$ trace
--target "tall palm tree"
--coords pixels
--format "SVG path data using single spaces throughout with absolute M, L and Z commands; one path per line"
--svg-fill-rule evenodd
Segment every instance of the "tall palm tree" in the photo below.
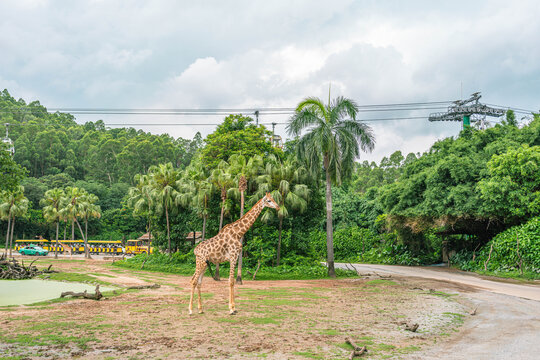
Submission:
M 153 203 L 153 199 L 151 195 L 152 188 L 151 187 L 151 178 L 147 175 L 136 174 L 134 178 L 135 186 L 130 188 L 128 194 L 128 206 L 132 207 L 134 215 L 146 215 L 148 218 L 148 226 L 149 242 L 151 242 L 151 219 Z
M 206 229 L 206 224 L 208 216 L 208 208 L 213 190 L 213 185 L 206 169 L 202 162 L 197 159 L 192 164 L 186 168 L 183 178 L 178 183 L 178 185 L 182 190 L 177 198 L 177 204 L 194 207 L 199 216 L 203 219 L 202 237 L 202 241 L 205 241 Z
M 100 206 L 95 203 L 100 199 L 94 194 L 89 193 L 86 197 L 82 213 L 81 214 L 84 220 L 85 224 L 85 238 L 88 238 L 87 232 L 88 226 L 88 222 L 89 218 L 101 218 L 101 210 Z
M 213 171 L 210 178 L 214 186 L 219 190 L 221 199 L 222 201 L 221 206 L 221 210 L 219 226 L 219 231 L 223 227 L 223 223 L 224 215 L 227 210 L 231 210 L 227 206 L 228 190 L 234 186 L 234 179 L 230 171 L 230 167 L 228 163 L 222 160 L 218 165 Z
M 0 213 L 7 217 L 8 221 L 8 228 L 6 238 L 6 242 L 5 255 L 7 255 L 9 248 L 9 256 L 12 256 L 13 235 L 16 217 L 23 216 L 27 212 L 29 203 L 28 199 L 24 195 L 24 186 L 19 186 L 14 192 L 4 192 L 3 199 L 0 205 Z
M 263 160 L 260 155 L 256 155 L 248 159 L 244 156 L 240 154 L 230 156 L 229 161 L 231 165 L 231 171 L 235 175 L 238 187 L 237 191 L 234 190 L 233 193 L 239 193 L 241 206 L 240 213 L 240 219 L 243 215 L 245 202 L 245 192 L 248 188 L 248 181 L 256 177 L 263 165 Z M 238 265 L 238 273 L 236 281 L 238 284 L 242 284 L 242 269 L 243 251 L 241 251 L 239 256 Z M 243 246 L 243 236 L 241 242 Z
M 169 257 L 171 254 L 170 225 L 169 218 L 169 214 L 174 208 L 175 202 L 178 192 L 176 188 L 176 184 L 179 179 L 179 172 L 175 169 L 173 167 L 172 163 L 168 163 L 150 167 L 149 171 L 151 179 L 152 189 L 152 197 L 157 201 L 155 202 L 156 210 L 160 213 L 165 213 L 166 217 L 168 248 Z
M 257 182 L 259 185 L 255 198 L 259 198 L 266 193 L 270 192 L 273 198 L 279 205 L 279 210 L 277 214 L 279 221 L 279 230 L 276 266 L 280 265 L 281 241 L 282 235 L 283 219 L 289 215 L 291 209 L 297 210 L 302 213 L 307 207 L 307 200 L 309 196 L 309 188 L 305 183 L 307 176 L 307 170 L 298 164 L 296 160 L 290 158 L 282 162 L 274 156 L 271 156 L 265 166 L 264 173 L 257 178 Z M 261 220 L 266 222 L 273 217 L 274 212 L 267 211 L 262 215 Z
M 45 196 L 40 202 L 43 207 L 43 213 L 44 217 L 48 222 L 52 222 L 56 223 L 56 236 L 55 255 L 55 259 L 59 258 L 58 257 L 58 248 L 59 222 L 64 219 L 62 212 L 62 200 L 65 196 L 63 189 L 58 188 L 54 188 L 49 190 L 45 192 Z
M 78 220 L 78 217 L 84 217 L 85 212 L 88 207 L 88 203 L 87 199 L 89 194 L 84 189 L 76 187 L 67 187 L 65 190 L 64 205 L 62 210 L 62 214 L 69 220 L 77 224 L 78 227 L 84 242 L 85 254 L 85 258 L 91 258 L 88 249 L 88 244 L 87 239 Z
M 329 276 L 335 277 L 333 245 L 332 210 L 332 194 L 331 190 L 332 182 L 339 186 L 343 178 L 350 175 L 356 158 L 360 156 L 360 150 L 371 151 L 374 147 L 374 136 L 370 127 L 356 119 L 358 111 L 358 105 L 352 100 L 339 97 L 330 102 L 330 95 L 328 104 L 324 105 L 321 99 L 311 97 L 305 99 L 299 103 L 287 126 L 288 135 L 299 136 L 304 132 L 297 145 L 297 155 L 307 162 L 309 171 L 314 175 L 319 176 L 322 164 L 326 179 L 326 197 L 327 263 Z

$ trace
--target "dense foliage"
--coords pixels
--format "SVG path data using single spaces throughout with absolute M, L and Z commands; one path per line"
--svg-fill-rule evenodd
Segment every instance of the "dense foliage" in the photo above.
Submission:
M 486 130 L 467 129 L 455 137 L 438 141 L 424 154 L 403 154 L 397 151 L 377 163 L 364 161 L 346 165 L 344 161 L 324 164 L 323 145 L 297 138 L 284 144 L 284 150 L 272 146 L 267 128 L 254 126 L 248 117 L 232 115 L 204 140 L 197 134 L 193 140 L 175 139 L 167 135 L 154 135 L 133 129 L 109 129 L 100 121 L 78 125 L 72 115 L 59 113 L 51 114 L 36 101 L 28 104 L 23 100 L 14 100 L 5 89 L 0 95 L 1 121 L 11 123 L 10 136 L 15 142 L 14 159 L 2 152 L 2 165 L 12 169 L 0 172 L 12 178 L 0 184 L 11 189 L 0 194 L 0 234 L 14 234 L 14 239 L 41 236 L 50 239 L 76 238 L 123 240 L 137 237 L 150 230 L 157 254 L 147 258 L 137 257 L 122 264 L 136 268 L 144 262 L 145 268 L 190 273 L 193 269 L 193 239 L 185 236 L 191 232 L 203 232 L 205 239 L 214 236 L 224 224 L 234 221 L 268 191 L 280 202 L 281 213 L 264 211 L 245 236 L 243 259 L 247 279 L 259 266 L 258 278 L 321 277 L 325 270 L 318 264 L 328 256 L 328 225 L 330 220 L 335 261 L 413 265 L 441 262 L 445 251 L 451 262 L 467 270 L 483 271 L 493 243 L 493 248 L 487 272 L 513 271 L 537 278 L 540 262 L 538 219 L 540 207 L 540 118 L 537 114 L 531 124 L 518 128 L 510 115 L 507 121 Z M 83 210 L 58 212 L 54 208 L 55 189 L 66 191 L 81 190 L 93 206 L 99 207 L 99 216 L 89 208 L 88 213 L 74 221 L 73 214 L 83 214 Z M 332 217 L 326 212 L 329 193 L 332 201 Z M 327 168 L 330 181 L 322 179 Z M 162 254 L 170 248 L 171 256 Z
M 540 217 L 535 217 L 524 224 L 512 227 L 494 237 L 486 246 L 481 249 L 478 253 L 464 250 L 452 257 L 451 261 L 464 270 L 473 271 L 484 271 L 488 273 L 494 273 L 498 274 L 506 272 L 525 274 L 531 278 L 540 278 Z

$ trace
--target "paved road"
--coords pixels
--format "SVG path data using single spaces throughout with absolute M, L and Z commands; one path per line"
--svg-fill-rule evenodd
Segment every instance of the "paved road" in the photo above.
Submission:
M 477 275 L 446 268 L 430 267 L 417 267 L 386 265 L 358 264 L 352 264 L 356 270 L 362 273 L 369 273 L 415 277 L 426 278 L 457 283 L 471 286 L 478 289 L 496 293 L 520 297 L 533 300 L 540 301 L 540 285 L 525 285 L 498 281 L 488 280 Z M 336 267 L 346 269 L 347 267 L 351 270 L 351 264 L 335 263 Z
M 500 359 L 516 359 L 531 360 L 540 358 L 540 285 L 525 285 L 488 280 L 475 275 L 443 268 L 413 267 L 382 265 L 352 264 L 359 273 L 367 274 L 392 275 L 398 277 L 416 277 L 454 283 L 467 286 L 476 291 L 467 292 L 461 294 L 477 307 L 477 314 L 468 318 L 461 330 L 457 335 L 438 343 L 429 349 L 408 355 L 406 359 L 441 359 L 450 360 L 473 359 L 483 360 Z M 335 264 L 340 268 L 347 268 L 347 264 Z

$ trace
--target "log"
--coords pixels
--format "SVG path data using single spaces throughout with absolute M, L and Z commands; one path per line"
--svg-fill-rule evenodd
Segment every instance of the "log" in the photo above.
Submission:
M 146 285 L 130 286 L 126 288 L 128 289 L 151 289 L 160 288 L 160 285 L 156 283 L 156 284 L 150 285 Z
M 349 357 L 350 360 L 351 360 L 356 356 L 360 356 L 367 352 L 367 348 L 365 346 L 361 347 L 354 343 L 351 339 L 347 337 L 346 339 L 346 343 L 350 344 L 353 348 L 354 349 L 351 353 Z
M 103 297 L 103 296 L 99 290 L 100 285 L 96 285 L 95 293 L 93 294 L 88 294 L 86 290 L 83 292 L 76 293 L 71 291 L 63 292 L 62 292 L 60 297 L 62 298 L 67 296 L 71 296 L 75 298 L 77 297 L 81 297 L 86 299 L 99 300 Z
M 419 326 L 419 324 L 415 323 L 413 324 L 406 324 L 405 329 L 405 330 L 413 332 L 416 332 Z

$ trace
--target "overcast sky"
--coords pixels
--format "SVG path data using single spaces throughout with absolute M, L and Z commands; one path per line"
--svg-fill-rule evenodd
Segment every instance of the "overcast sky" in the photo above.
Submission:
M 332 97 L 343 96 L 353 99 L 359 104 L 375 104 L 455 100 L 481 90 L 483 102 L 538 111 L 540 107 L 540 1 L 334 1 L 79 1 L 15 0 L 0 2 L 0 89 L 7 88 L 13 96 L 27 101 L 38 100 L 48 108 L 238 108 L 293 107 L 307 95 L 327 99 L 330 82 Z M 430 123 L 426 119 L 369 122 L 375 131 L 377 145 L 372 154 L 362 154 L 362 159 L 378 160 L 396 150 L 423 152 L 437 139 L 458 134 L 459 123 Z M 79 122 L 102 119 L 107 123 L 150 123 L 154 122 L 219 123 L 224 117 L 86 116 L 76 116 Z M 153 133 L 167 132 L 176 137 L 192 138 L 197 130 L 206 135 L 215 129 L 211 126 L 185 126 L 169 127 L 144 125 L 140 127 Z M 361 118 L 428 116 L 430 110 L 412 112 L 362 114 Z M 287 116 L 266 115 L 260 122 L 287 122 Z M 285 137 L 285 125 L 277 125 L 276 131 Z

